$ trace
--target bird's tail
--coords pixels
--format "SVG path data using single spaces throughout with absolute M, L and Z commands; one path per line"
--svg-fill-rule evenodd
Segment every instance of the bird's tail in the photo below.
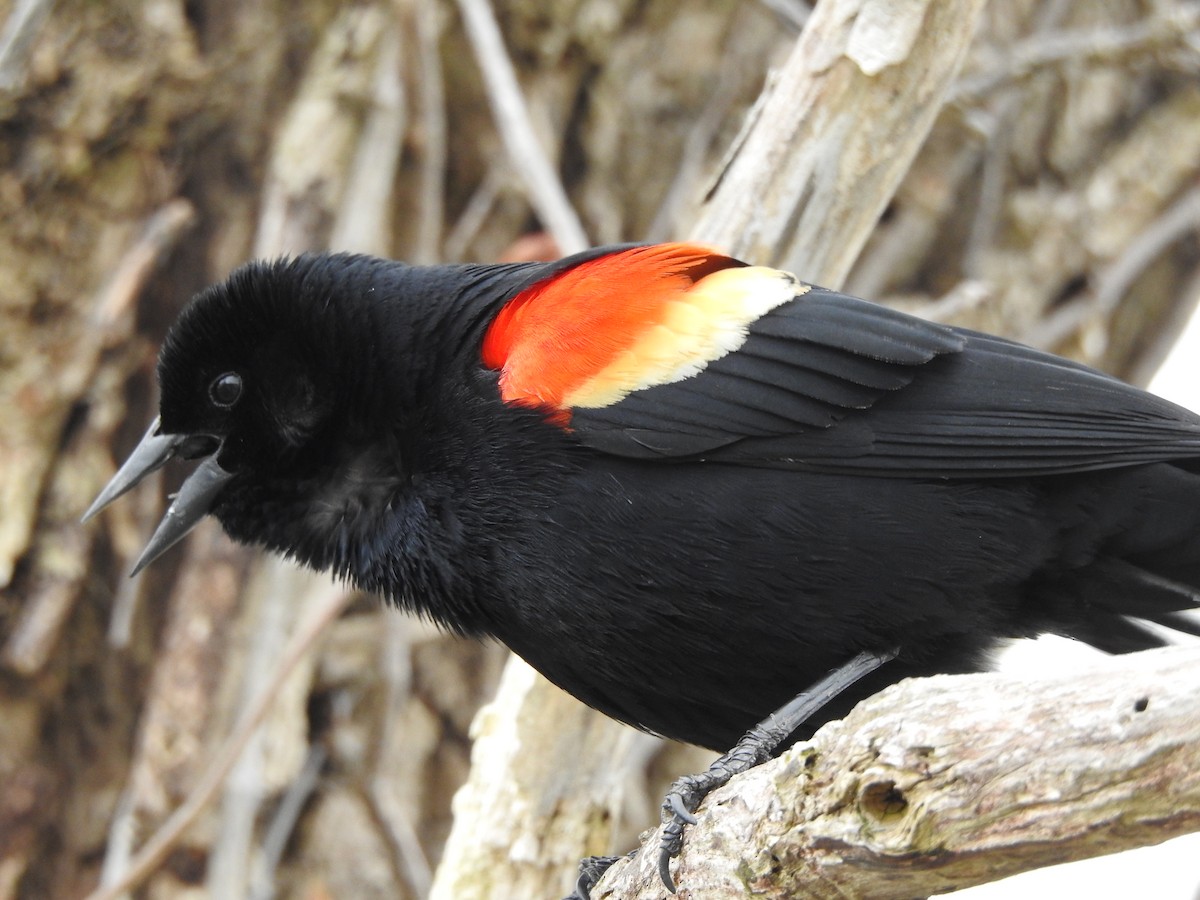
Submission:
M 1200 607 L 1200 475 L 1176 464 L 1158 464 L 1082 477 L 1062 498 L 1071 505 L 1076 526 L 1064 538 L 1064 553 L 1078 564 L 1056 568 L 1056 576 L 1039 584 L 1035 602 L 1050 615 L 1053 629 L 1111 653 L 1125 653 L 1162 646 L 1172 641 L 1166 630 L 1200 636 L 1200 616 L 1192 613 Z

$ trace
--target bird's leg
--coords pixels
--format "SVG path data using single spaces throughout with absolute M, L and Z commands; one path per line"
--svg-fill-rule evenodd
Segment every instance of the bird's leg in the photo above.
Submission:
M 777 747 L 798 727 L 858 680 L 896 657 L 898 649 L 880 653 L 862 652 L 798 695 L 748 732 L 732 749 L 720 757 L 703 773 L 684 776 L 674 782 L 663 803 L 664 817 L 666 821 L 659 853 L 659 873 L 665 886 L 674 894 L 675 888 L 669 867 L 670 860 L 680 853 L 684 827 L 697 821 L 693 814 L 701 802 L 709 793 L 725 784 L 734 776 L 770 759 Z

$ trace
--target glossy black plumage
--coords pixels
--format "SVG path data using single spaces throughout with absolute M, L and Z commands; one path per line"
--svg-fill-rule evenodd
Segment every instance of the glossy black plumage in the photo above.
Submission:
M 308 256 L 289 262 L 251 265 L 199 297 L 174 327 L 160 357 L 161 433 L 195 436 L 229 476 L 210 507 L 230 535 L 332 571 L 461 633 L 495 635 L 563 688 L 610 716 L 673 737 L 721 749 L 793 695 L 860 651 L 900 647 L 900 657 L 848 692 L 820 716 L 828 719 L 880 687 L 907 675 L 978 669 L 998 638 L 1058 631 L 1116 652 L 1156 646 L 1160 639 L 1129 620 L 1132 615 L 1190 629 L 1176 612 L 1192 607 L 1200 575 L 1200 417 L 1089 369 L 1000 339 L 930 323 L 816 288 L 753 321 L 747 342 L 694 377 L 641 390 L 607 407 L 573 410 L 569 431 L 540 410 L 504 402 L 479 352 L 484 333 L 499 309 L 525 287 L 609 248 L 561 263 L 421 268 L 359 256 Z M 228 372 L 238 373 L 245 390 L 232 408 L 215 406 L 209 388 Z

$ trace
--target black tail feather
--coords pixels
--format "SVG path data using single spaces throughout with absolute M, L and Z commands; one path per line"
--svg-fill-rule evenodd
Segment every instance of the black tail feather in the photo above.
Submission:
M 1137 620 L 1111 614 L 1092 618 L 1085 622 L 1079 621 L 1072 623 L 1067 632 L 1071 636 L 1107 653 L 1120 654 L 1140 651 L 1165 646 L 1168 642 L 1162 636 L 1142 626 Z
M 1121 560 L 1103 560 L 1045 586 L 1038 599 L 1054 630 L 1087 643 L 1108 653 L 1126 653 L 1166 646 L 1170 640 L 1144 623 L 1153 623 L 1174 631 L 1200 636 L 1200 619 L 1188 614 L 1200 608 L 1200 596 L 1191 586 Z
M 1092 566 L 1083 580 L 1089 602 L 1112 612 L 1156 621 L 1163 615 L 1196 608 L 1200 601 L 1195 590 L 1186 584 L 1139 567 L 1123 560 L 1109 559 Z
M 1200 637 L 1200 619 L 1190 615 L 1185 611 L 1169 613 L 1152 620 L 1172 630 L 1186 634 Z

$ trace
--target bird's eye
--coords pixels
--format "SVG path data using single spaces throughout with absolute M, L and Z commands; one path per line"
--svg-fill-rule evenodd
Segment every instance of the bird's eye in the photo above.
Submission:
M 236 372 L 229 372 L 216 377 L 210 385 L 209 390 L 210 399 L 216 406 L 224 408 L 232 407 L 240 398 L 242 391 L 242 379 Z

